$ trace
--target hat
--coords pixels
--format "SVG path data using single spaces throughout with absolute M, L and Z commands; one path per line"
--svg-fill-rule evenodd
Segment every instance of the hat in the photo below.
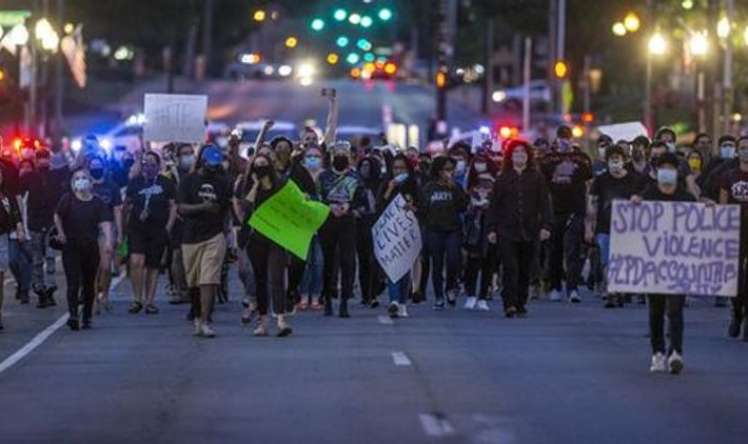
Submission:
M 50 159 L 50 168 L 54 170 L 61 169 L 68 166 L 68 162 L 63 153 L 59 152 L 52 155 Z
M 201 156 L 201 160 L 208 166 L 218 166 L 222 164 L 223 159 L 223 155 L 220 150 L 220 149 L 213 145 L 209 145 L 204 148 Z

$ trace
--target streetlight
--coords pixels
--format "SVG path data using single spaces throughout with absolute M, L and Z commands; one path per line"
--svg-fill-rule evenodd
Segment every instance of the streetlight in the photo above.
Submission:
M 626 26 L 621 22 L 615 22 L 612 26 L 611 31 L 612 29 L 613 34 L 619 37 L 622 37 L 626 35 L 627 31 Z
M 640 20 L 636 13 L 630 11 L 625 17 L 623 22 L 625 29 L 629 32 L 637 32 L 640 27 Z
M 650 39 L 648 43 L 648 50 L 650 55 L 660 56 L 665 54 L 667 50 L 667 42 L 661 34 L 655 33 Z
M 661 57 L 667 52 L 668 48 L 667 40 L 657 31 L 650 38 L 648 42 L 646 62 L 645 85 L 645 89 L 643 109 L 644 121 L 645 126 L 651 131 L 654 127 L 652 108 L 652 70 L 652 61 L 653 57 Z
M 730 36 L 731 30 L 731 24 L 729 20 L 725 15 L 717 22 L 717 34 L 720 39 L 725 39 Z
M 709 41 L 707 35 L 707 31 L 700 32 L 694 32 L 691 37 L 689 41 L 689 48 L 692 55 L 701 57 L 706 56 L 709 51 Z
M 255 11 L 253 15 L 253 19 L 258 22 L 261 22 L 265 20 L 266 18 L 266 13 L 265 11 L 260 9 L 260 10 Z
M 697 111 L 699 132 L 705 131 L 706 127 L 705 96 L 705 76 L 701 64 L 698 64 L 697 85 Z M 709 41 L 707 35 L 707 31 L 693 33 L 688 43 L 689 50 L 692 55 L 699 58 L 705 58 L 709 51 Z
M 289 36 L 286 40 L 285 42 L 285 46 L 288 48 L 294 48 L 296 47 L 298 43 L 298 39 L 297 38 L 293 36 Z

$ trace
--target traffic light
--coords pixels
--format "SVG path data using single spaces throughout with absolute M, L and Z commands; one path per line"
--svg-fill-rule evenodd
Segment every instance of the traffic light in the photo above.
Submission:
M 438 71 L 435 78 L 435 83 L 438 89 L 443 89 L 446 87 L 447 83 L 447 76 L 445 72 L 443 71 Z
M 316 18 L 311 22 L 311 29 L 318 32 L 325 28 L 325 23 L 322 19 L 318 18 Z
M 3 69 L 1 67 L 0 70 L 0 82 L 2 82 L 5 78 L 5 73 Z
M 559 79 L 565 79 L 568 75 L 569 68 L 566 62 L 562 60 L 557 60 L 554 66 L 554 75 Z

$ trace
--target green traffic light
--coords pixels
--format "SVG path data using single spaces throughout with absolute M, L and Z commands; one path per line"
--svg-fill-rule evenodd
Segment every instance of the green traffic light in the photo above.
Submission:
M 337 38 L 336 42 L 337 46 L 341 47 L 342 48 L 346 47 L 349 43 L 349 39 L 345 36 L 341 36 Z
M 320 31 L 325 27 L 325 23 L 322 19 L 318 18 L 315 18 L 311 23 L 311 28 L 315 31 Z
M 347 11 L 344 9 L 336 9 L 334 13 L 334 19 L 337 21 L 342 21 L 346 19 L 348 15 Z
M 392 17 L 392 12 L 391 10 L 387 8 L 382 8 L 384 9 L 379 10 L 378 15 L 381 20 L 386 21 L 390 20 Z

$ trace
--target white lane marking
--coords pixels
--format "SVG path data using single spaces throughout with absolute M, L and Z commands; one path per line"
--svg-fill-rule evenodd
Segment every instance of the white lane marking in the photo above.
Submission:
M 38 334 L 29 342 L 17 351 L 0 363 L 0 374 L 13 366 L 39 346 L 67 322 L 69 314 L 65 313 L 52 324 Z M 120 284 L 125 277 L 125 273 L 122 273 L 113 280 L 109 289 L 113 290 Z
M 400 352 L 399 351 L 395 352 L 392 352 L 392 356 L 394 364 L 397 366 L 411 366 L 412 364 L 410 360 L 404 352 Z
M 378 321 L 380 324 L 387 325 L 393 325 L 394 323 L 392 319 L 388 316 L 383 315 L 379 315 L 378 317 Z
M 453 434 L 455 432 L 452 426 L 446 418 L 432 414 L 420 414 L 419 418 L 423 429 L 426 434 L 431 437 L 442 437 Z

